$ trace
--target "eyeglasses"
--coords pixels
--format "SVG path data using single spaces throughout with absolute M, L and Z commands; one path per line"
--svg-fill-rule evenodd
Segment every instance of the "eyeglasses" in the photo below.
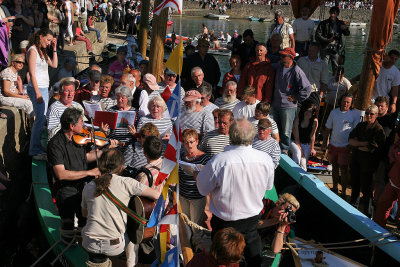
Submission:
M 369 115 L 374 116 L 375 114 L 376 113 L 366 112 L 367 117 Z
M 25 62 L 21 61 L 14 61 L 14 62 L 22 64 L 25 64 Z

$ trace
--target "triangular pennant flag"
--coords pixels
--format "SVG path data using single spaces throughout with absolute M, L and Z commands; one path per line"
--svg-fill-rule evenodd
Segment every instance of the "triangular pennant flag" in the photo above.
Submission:
M 162 92 L 161 96 L 164 100 L 166 103 L 170 97 L 172 93 L 168 85 L 167 85 L 163 92 Z
M 178 14 L 181 14 L 182 6 L 182 1 L 184 0 L 163 0 L 155 9 L 154 7 L 153 13 L 157 15 L 159 15 L 162 10 L 169 7 L 173 9 L 177 10 Z
M 165 65 L 165 67 L 171 70 L 176 73 L 180 76 L 182 71 L 183 59 L 183 38 L 179 37 L 180 38 L 180 42 L 178 46 L 171 52 L 170 56 L 167 61 Z

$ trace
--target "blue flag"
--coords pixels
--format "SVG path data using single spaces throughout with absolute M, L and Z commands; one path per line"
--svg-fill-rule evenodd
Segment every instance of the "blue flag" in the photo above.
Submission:
M 160 265 L 159 264 L 159 259 L 155 260 L 152 264 L 151 267 L 174 267 L 179 266 L 178 255 L 178 251 L 177 247 L 175 247 L 166 252 L 166 254 L 164 263 Z
M 161 194 L 158 199 L 156 204 L 150 217 L 146 227 L 153 227 L 158 225 L 158 223 L 163 215 L 164 214 L 165 202 L 163 195 L 164 194 Z
M 180 81 L 179 81 L 176 86 L 172 94 L 166 103 L 170 116 L 171 119 L 177 117 L 179 112 L 180 98 L 180 91 L 181 87 L 180 85 Z

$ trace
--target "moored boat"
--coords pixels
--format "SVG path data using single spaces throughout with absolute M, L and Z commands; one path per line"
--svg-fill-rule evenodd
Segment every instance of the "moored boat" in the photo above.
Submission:
M 252 17 L 254 16 L 250 16 L 247 18 L 251 21 L 260 21 L 260 18 Z
M 396 237 L 378 225 L 340 197 L 332 192 L 323 182 L 313 175 L 308 173 L 303 170 L 286 155 L 282 154 L 279 166 L 275 175 L 275 184 L 276 188 L 279 193 L 288 192 L 294 194 L 301 204 L 302 208 L 296 213 L 297 217 L 295 228 L 296 235 L 304 239 L 309 240 L 313 239 L 317 242 L 328 243 L 336 242 L 346 244 L 341 246 L 333 246 L 343 248 L 328 248 L 364 265 L 381 266 L 384 259 L 388 264 L 385 266 L 394 266 L 400 262 L 400 243 Z
M 224 15 L 216 14 L 208 13 L 210 14 L 206 15 L 207 18 L 217 20 L 225 20 L 231 17 L 228 15 Z

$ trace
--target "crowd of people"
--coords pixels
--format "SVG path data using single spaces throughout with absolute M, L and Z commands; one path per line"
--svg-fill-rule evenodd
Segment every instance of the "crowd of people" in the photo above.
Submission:
M 285 22 L 281 11 L 277 10 L 267 43 L 258 42 L 249 28 L 241 35 L 236 31 L 232 37 L 233 51 L 229 61 L 232 69 L 223 75 L 222 87 L 218 86 L 222 73 L 218 62 L 208 51 L 211 41 L 202 38 L 198 40 L 197 53 L 187 47 L 181 77 L 171 69 L 165 68 L 159 84 L 154 74 L 148 72 L 148 61 L 142 59 L 136 67 L 127 62 L 127 47 L 119 47 L 115 61 L 104 71 L 97 65 L 89 66 L 86 82 L 81 82 L 68 75 L 75 62 L 71 59 L 63 67 L 57 87 L 58 96 L 50 89 L 48 67 L 58 68 L 57 34 L 45 27 L 34 33 L 24 50 L 12 57 L 11 64 L 0 73 L 2 93 L 0 100 L 3 104 L 23 109 L 33 121 L 29 153 L 35 160 L 47 160 L 55 182 L 52 188 L 61 220 L 61 236 L 67 242 L 71 241 L 70 233 L 78 229 L 82 234 L 82 245 L 89 255 L 88 266 L 120 259 L 119 255 L 125 250 L 127 266 L 134 266 L 141 258 L 143 247 L 131 242 L 126 232 L 127 214 L 119 209 L 115 203 L 127 205 L 131 197 L 137 195 L 157 200 L 163 187 L 154 183 L 160 173 L 167 145 L 173 133 L 173 126 L 179 125 L 182 132 L 179 174 L 180 206 L 191 222 L 210 229 L 214 241 L 210 251 L 197 254 L 188 266 L 213 266 L 224 265 L 237 266 L 242 261 L 249 266 L 259 266 L 271 261 L 281 249 L 290 229 L 291 220 L 287 217 L 301 207 L 293 195 L 283 194 L 276 203 L 263 199 L 266 191 L 273 188 L 275 170 L 279 165 L 281 152 L 289 155 L 306 172 L 309 156 L 315 156 L 318 145 L 328 152 L 328 159 L 332 165 L 333 191 L 346 199 L 346 188 L 352 187 L 350 202 L 384 227 L 392 206 L 399 196 L 399 132 L 395 127 L 398 110 L 397 99 L 400 73 L 395 65 L 400 55 L 399 51 L 392 50 L 386 55 L 363 122 L 353 106 L 357 93 L 346 78 L 340 54 L 343 35 L 349 35 L 348 26 L 338 18 L 339 8 L 331 7 L 329 19 L 320 22 L 314 34 L 314 22 L 309 19 L 309 9 L 304 7 L 300 18 L 291 25 Z M 73 136 L 81 136 L 84 123 L 93 119 L 84 107 L 87 102 L 100 104 L 103 110 L 115 113 L 131 111 L 137 113 L 133 124 L 114 126 L 104 122 L 98 127 L 108 141 L 103 149 L 93 146 L 80 146 Z M 170 115 L 166 101 L 176 87 L 180 86 L 181 113 L 176 117 Z M 27 61 L 27 78 L 17 75 Z M 47 149 L 42 143 L 43 128 L 48 136 Z M 123 177 L 122 170 L 133 170 L 133 177 Z M 373 215 L 369 207 L 370 198 L 377 211 Z M 192 241 L 198 239 L 199 231 L 194 228 Z M 84 33 L 86 20 L 81 16 L 82 28 Z M 318 132 L 323 132 L 323 138 L 318 141 Z M 24 86 L 23 79 L 28 79 L 28 86 Z M 203 33 L 207 35 L 209 30 L 203 27 Z M 195 165 L 200 171 L 187 167 Z M 326 104 L 321 108 L 322 98 Z

